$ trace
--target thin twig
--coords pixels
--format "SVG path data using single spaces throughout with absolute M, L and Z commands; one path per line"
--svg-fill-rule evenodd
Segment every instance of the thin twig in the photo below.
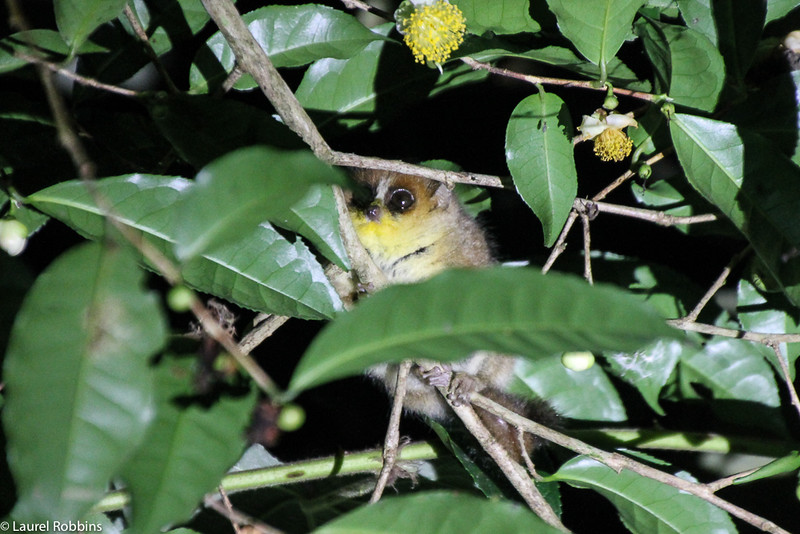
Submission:
M 375 263 L 360 241 L 358 237 L 349 214 L 349 209 L 343 192 L 339 186 L 333 186 L 334 196 L 338 214 L 339 229 L 343 244 L 351 261 L 351 265 L 357 276 L 359 282 L 369 292 L 374 292 L 389 284 L 384 273 Z M 349 295 L 339 295 L 345 302 Z
M 255 531 L 264 534 L 284 534 L 284 532 L 274 528 L 231 507 L 229 508 L 215 495 L 209 495 L 204 498 L 203 505 L 207 508 L 212 509 L 230 521 L 232 525 L 247 525 L 255 529 Z
M 709 335 L 713 335 L 741 339 L 766 344 L 771 342 L 780 343 L 795 343 L 800 342 L 800 334 L 774 333 L 762 333 L 721 327 L 714 325 L 694 322 L 683 319 L 673 319 L 665 321 L 668 325 L 680 330 L 691 331 Z
M 593 279 L 591 263 L 591 245 L 590 222 L 589 216 L 585 213 L 580 213 L 583 229 L 584 257 L 584 277 L 590 285 L 593 285 Z
M 511 78 L 533 84 L 556 85 L 566 87 L 571 87 L 599 91 L 607 91 L 607 86 L 593 81 L 582 81 L 530 75 L 524 74 L 493 66 L 487 63 L 480 62 L 468 57 L 464 57 L 460 60 L 475 70 L 485 70 L 493 74 Z M 664 95 L 657 95 L 626 89 L 613 87 L 613 93 L 620 95 L 645 100 L 649 102 L 655 102 L 666 99 Z
M 400 438 L 399 428 L 407 386 L 408 375 L 412 365 L 411 360 L 405 360 L 398 367 L 393 403 L 388 427 L 384 443 L 382 468 L 369 502 L 374 503 L 379 501 L 395 467 L 398 453 Z
M 719 219 L 718 214 L 702 214 L 690 216 L 679 216 L 673 215 L 660 211 L 619 205 L 602 202 L 592 202 L 599 212 L 624 216 L 643 220 L 667 227 L 686 224 L 694 224 L 712 222 Z M 586 200 L 576 199 L 576 202 L 591 202 Z
M 798 394 L 791 377 L 790 371 L 788 365 L 788 363 L 784 357 L 780 348 L 780 344 L 771 340 L 765 344 L 772 349 L 776 357 L 782 373 L 784 381 L 788 389 L 792 404 L 800 416 L 800 398 L 798 398 Z
M 749 475 L 759 470 L 761 467 L 755 467 L 742 472 L 737 473 L 705 484 L 711 491 L 715 493 L 722 489 L 734 484 L 738 479 Z
M 253 36 L 230 0 L 202 0 L 203 5 L 222 32 L 234 53 L 238 65 L 252 76 L 287 126 L 301 137 L 319 159 L 332 165 L 385 170 L 414 175 L 451 184 L 462 183 L 490 187 L 503 187 L 503 180 L 496 176 L 465 172 L 445 171 L 399 161 L 339 152 L 331 149 L 270 60 Z
M 467 429 L 476 439 L 503 472 L 509 481 L 520 494 L 531 509 L 541 518 L 550 525 L 563 531 L 569 532 L 547 501 L 533 482 L 523 466 L 512 460 L 507 450 L 497 441 L 483 424 L 473 409 L 469 404 L 455 404 L 448 397 L 446 388 L 438 387 L 440 392 Z
M 104 83 L 94 79 L 76 73 L 60 64 L 54 63 L 43 58 L 39 57 L 19 51 L 15 51 L 14 56 L 29 63 L 42 66 L 59 75 L 72 80 L 82 85 L 96 89 L 128 97 L 136 97 L 141 94 L 137 91 Z
M 275 67 L 267 55 L 258 43 L 239 14 L 233 2 L 229 0 L 202 0 L 202 4 L 213 20 L 228 43 L 242 69 L 252 75 L 262 91 L 273 105 L 285 124 L 302 138 L 318 158 L 332 164 L 332 151 Z
M 257 315 L 254 321 L 255 327 L 239 342 L 238 346 L 240 351 L 245 354 L 249 354 L 256 347 L 269 337 L 279 328 L 289 320 L 289 317 L 263 313 Z
M 619 472 L 624 468 L 646 477 L 663 483 L 696 496 L 728 512 L 742 520 L 764 531 L 776 534 L 789 534 L 788 532 L 772 522 L 737 506 L 715 495 L 708 486 L 686 480 L 638 462 L 619 453 L 609 453 L 525 418 L 478 394 L 473 394 L 471 403 L 504 419 L 509 423 L 575 452 L 592 458 Z
M 239 521 L 232 519 L 235 512 L 231 502 L 227 494 L 223 488 L 219 485 L 218 490 L 220 495 L 223 503 L 228 514 L 228 518 L 234 530 L 235 534 L 241 534 L 239 526 Z
M 706 305 L 725 284 L 733 268 L 750 252 L 751 248 L 748 246 L 742 251 L 734 256 L 726 266 L 712 285 L 703 296 L 692 311 L 683 319 L 687 321 L 695 322 L 697 318 Z
M 166 69 L 151 44 L 148 35 L 130 5 L 126 5 L 123 11 L 125 16 L 131 25 L 136 35 L 142 44 L 146 54 L 157 70 L 163 79 L 168 91 L 173 94 L 179 94 L 180 90 L 175 85 Z
M 579 215 L 579 211 L 573 208 L 568 217 L 551 252 L 542 269 L 542 273 L 547 273 L 550 269 L 556 260 L 566 249 L 566 239 Z M 596 202 L 600 201 L 617 188 L 626 182 L 636 174 L 634 171 L 628 170 L 620 176 L 613 182 L 591 198 L 591 202 Z M 663 159 L 671 150 L 666 150 L 653 156 L 646 161 L 646 164 L 651 166 Z
M 380 9 L 370 5 L 365 2 L 358 0 L 341 0 L 344 6 L 348 9 L 359 9 L 383 18 L 388 21 L 393 21 L 395 20 L 393 15 Z

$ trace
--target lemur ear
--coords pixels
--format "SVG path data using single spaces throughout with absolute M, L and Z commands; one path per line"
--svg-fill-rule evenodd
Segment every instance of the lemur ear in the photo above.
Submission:
M 426 180 L 426 186 L 430 192 L 431 196 L 438 207 L 442 209 L 447 209 L 453 200 L 453 192 L 449 190 L 445 184 L 441 182 L 433 180 Z

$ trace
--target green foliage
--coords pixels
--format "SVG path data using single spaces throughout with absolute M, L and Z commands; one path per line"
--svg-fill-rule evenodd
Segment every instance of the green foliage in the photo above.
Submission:
M 453 362 L 478 349 L 519 356 L 509 393 L 545 400 L 563 416 L 567 434 L 588 426 L 587 439 L 682 477 L 709 480 L 734 474 L 701 454 L 760 453 L 752 473 L 735 477 L 737 506 L 757 513 L 759 493 L 768 493 L 775 509 L 762 512 L 786 530 L 798 531 L 796 509 L 800 400 L 793 404 L 800 344 L 780 334 L 800 335 L 800 55 L 782 42 L 800 23 L 797 1 L 676 0 L 452 0 L 466 16 L 466 40 L 443 65 L 417 65 L 392 20 L 373 22 L 344 3 L 289 5 L 267 1 L 239 6 L 243 19 L 329 145 L 338 151 L 470 172 L 456 192 L 492 235 L 499 260 L 525 264 L 446 273 L 416 284 L 389 287 L 367 298 L 327 266 L 354 267 L 340 232 L 335 187 L 349 184 L 322 147 L 306 147 L 310 125 L 261 93 L 253 75 L 240 72 L 236 53 L 247 41 L 231 43 L 203 7 L 227 0 L 52 0 L 44 17 L 17 1 L 29 24 L 8 28 L 0 39 L 0 218 L 27 228 L 26 248 L 15 258 L 0 252 L 0 414 L 5 465 L 0 463 L 0 514 L 16 521 L 86 521 L 112 532 L 228 532 L 231 526 L 205 507 L 245 447 L 245 432 L 269 442 L 268 461 L 240 464 L 254 473 L 283 470 L 267 483 L 240 472 L 230 489 L 234 507 L 285 532 L 549 532 L 473 445 L 461 441 L 457 422 L 429 422 L 435 433 L 418 467 L 419 488 L 398 480 L 394 494 L 366 507 L 379 452 L 368 452 L 343 470 L 339 450 L 372 448 L 385 430 L 384 411 L 371 420 L 368 381 L 343 381 L 376 364 L 413 359 Z M 618 529 L 580 521 L 613 513 L 630 532 L 733 532 L 745 523 L 705 500 L 627 470 L 618 472 L 585 457 L 555 448 L 535 465 L 546 481 L 537 484 L 568 527 L 579 533 Z M 186 312 L 198 296 L 239 340 L 266 314 L 294 318 L 253 355 L 275 383 L 272 399 L 258 399 L 251 379 Z M 628 127 L 634 154 L 615 164 L 602 163 L 574 127 L 605 103 L 608 90 L 616 92 L 616 113 L 634 113 L 639 128 Z M 66 106 L 57 118 L 33 60 L 45 63 Z M 589 489 L 610 501 L 604 514 L 584 509 L 583 492 L 563 491 L 566 485 Z M 591 351 L 595 364 L 581 372 L 564 367 L 563 351 Z M 688 321 L 666 323 L 688 315 L 735 256 L 722 287 Z M 303 422 L 280 422 L 277 404 L 291 399 Z M 506 191 L 472 186 L 477 173 L 499 177 Z M 296 469 L 282 459 L 330 458 Z
M 589 458 L 577 457 L 564 464 L 552 478 L 565 481 L 577 487 L 593 489 L 610 501 L 619 513 L 622 521 L 632 532 L 685 533 L 725 532 L 732 533 L 738 532 L 731 520 L 725 512 L 698 498 L 667 485 L 626 470 L 618 472 Z
M 432 492 L 418 495 L 390 498 L 373 506 L 362 508 L 331 522 L 319 529 L 314 530 L 315 534 L 342 534 L 356 531 L 381 532 L 389 534 L 410 532 L 446 534 L 453 533 L 479 533 L 489 531 L 510 534 L 520 532 L 554 533 L 559 531 L 548 525 L 523 507 L 500 501 L 488 501 L 454 493 Z
M 447 361 L 456 361 L 472 350 L 490 350 L 537 360 L 545 355 L 574 350 L 632 350 L 655 338 L 675 335 L 651 309 L 625 293 L 611 287 L 583 288 L 579 279 L 557 275 L 544 276 L 529 270 L 500 268 L 477 271 L 452 271 L 411 287 L 390 287 L 363 303 L 354 310 L 333 323 L 317 337 L 298 365 L 289 388 L 291 394 L 330 380 L 362 371 L 371 365 L 383 362 L 398 362 L 408 358 Z
M 142 274 L 129 253 L 117 247 L 104 247 L 96 243 L 83 245 L 68 252 L 42 273 L 29 292 L 16 320 L 5 361 L 4 377 L 12 385 L 3 415 L 9 439 L 8 452 L 20 496 L 13 515 L 21 521 L 78 520 L 102 495 L 109 479 L 141 441 L 153 417 L 153 383 L 148 368 L 148 358 L 163 347 L 166 335 L 164 320 L 155 296 L 141 289 Z M 47 324 L 48 335 L 41 335 L 38 325 Z
M 509 121 L 506 136 L 506 155 L 508 166 L 518 191 L 542 223 L 545 247 L 554 243 L 570 212 L 577 190 L 577 179 L 570 138 L 573 134 L 567 108 L 559 97 L 542 92 L 538 95 L 533 95 L 526 98 L 515 108 Z

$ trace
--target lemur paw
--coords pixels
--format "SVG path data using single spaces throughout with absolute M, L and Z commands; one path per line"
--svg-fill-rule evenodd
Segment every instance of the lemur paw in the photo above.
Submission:
M 435 364 L 429 369 L 417 368 L 417 372 L 421 379 L 429 385 L 437 387 L 449 387 L 453 374 L 449 365 L 443 364 Z
M 455 406 L 462 406 L 470 403 L 472 394 L 478 389 L 478 381 L 471 375 L 463 373 L 453 373 L 452 379 L 449 384 L 447 398 Z

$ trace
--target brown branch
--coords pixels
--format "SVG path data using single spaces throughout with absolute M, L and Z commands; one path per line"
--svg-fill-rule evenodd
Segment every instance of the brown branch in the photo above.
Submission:
M 382 468 L 369 502 L 374 503 L 379 501 L 395 467 L 400 443 L 400 434 L 399 430 L 405 396 L 407 388 L 407 380 L 412 364 L 411 360 L 405 360 L 398 367 L 393 402 L 389 423 L 384 443 Z
M 800 416 L 800 398 L 798 398 L 798 394 L 791 377 L 790 371 L 788 366 L 788 362 L 784 358 L 778 342 L 770 341 L 765 344 L 772 349 L 777 359 L 785 383 L 788 389 L 792 403 Z
M 97 80 L 80 75 L 61 65 L 33 55 L 18 51 L 15 51 L 14 56 L 27 62 L 36 65 L 44 67 L 53 72 L 59 75 L 72 80 L 81 85 L 127 97 L 135 97 L 141 95 L 137 91 L 117 86 L 104 83 Z
M 394 17 L 392 14 L 370 5 L 365 2 L 358 0 L 341 0 L 344 6 L 348 9 L 360 9 L 389 21 L 395 21 Z
M 728 512 L 738 518 L 764 531 L 776 534 L 789 534 L 788 532 L 772 522 L 737 506 L 715 495 L 711 488 L 703 484 L 694 483 L 638 462 L 621 454 L 607 452 L 525 418 L 478 394 L 474 394 L 471 400 L 474 405 L 482 408 L 504 419 L 509 423 L 575 452 L 590 457 L 619 472 L 625 469 L 668 485 L 696 496 Z
M 222 502 L 227 513 L 227 517 L 231 523 L 235 534 L 241 534 L 240 526 L 240 522 L 233 518 L 235 512 L 232 504 L 229 498 L 227 493 L 222 486 L 218 486 L 218 491 L 221 497 Z
M 388 281 L 382 270 L 377 266 L 361 243 L 353 226 L 344 194 L 340 187 L 334 186 L 333 190 L 337 209 L 340 234 L 345 248 L 351 261 L 351 265 L 356 274 L 359 283 L 369 292 L 374 292 L 387 285 Z M 351 296 L 339 294 L 343 301 L 347 302 Z
M 584 81 L 529 75 L 520 73 L 506 69 L 492 66 L 490 64 L 477 61 L 469 57 L 464 57 L 460 60 L 469 66 L 474 70 L 485 70 L 493 74 L 502 76 L 526 82 L 532 84 L 555 85 L 566 87 L 571 87 L 599 91 L 607 91 L 607 84 L 599 84 L 595 81 Z M 666 99 L 663 95 L 657 95 L 615 87 L 612 91 L 616 94 L 648 101 L 649 102 L 655 102 Z
M 240 351 L 245 354 L 249 354 L 256 347 L 273 334 L 273 333 L 290 319 L 289 317 L 270 314 L 264 314 L 262 313 L 257 315 L 254 321 L 255 327 L 239 342 L 238 346 Z
M 507 450 L 493 437 L 480 420 L 470 404 L 454 404 L 448 397 L 446 388 L 438 387 L 439 391 L 468 430 L 476 439 L 495 462 L 509 481 L 520 494 L 531 509 L 541 518 L 550 525 L 563 531 L 569 532 L 529 476 L 524 467 L 511 459 Z M 484 398 L 476 394 L 472 394 L 476 397 Z M 477 407 L 481 405 L 474 402 Z
M 761 467 L 757 467 L 746 470 L 746 471 L 737 473 L 705 484 L 711 491 L 715 493 L 720 490 L 725 488 L 735 483 L 737 479 L 747 476 L 759 470 Z
M 590 222 L 589 216 L 585 213 L 580 213 L 583 229 L 584 257 L 584 277 L 590 285 L 593 285 L 593 279 L 591 263 L 591 245 Z
M 667 227 L 685 224 L 696 224 L 716 221 L 720 217 L 716 214 L 704 214 L 689 216 L 678 216 L 665 213 L 661 211 L 638 208 L 613 204 L 602 202 L 594 202 L 582 199 L 576 199 L 575 202 L 590 203 L 598 210 L 598 212 L 624 216 L 647 221 L 663 226 Z
M 229 0 L 202 0 L 202 4 L 216 24 L 228 43 L 242 69 L 252 75 L 262 91 L 273 105 L 285 124 L 293 131 L 298 134 L 320 160 L 332 164 L 332 150 L 316 128 L 310 118 L 252 34 L 238 12 L 234 4 Z
M 227 503 L 221 502 L 220 498 L 214 495 L 209 495 L 204 498 L 203 503 L 205 507 L 213 510 L 229 520 L 236 530 L 236 525 L 246 525 L 252 527 L 254 531 L 263 534 L 284 534 L 283 531 L 274 528 L 233 508 L 228 501 Z
M 556 260 L 566 249 L 565 241 L 575 222 L 579 216 L 579 211 L 573 208 L 551 252 L 542 269 L 542 273 L 547 273 L 550 269 Z M 620 186 L 626 182 L 636 174 L 634 171 L 629 170 L 620 176 L 608 186 L 592 197 L 591 202 L 595 203 L 603 199 Z M 646 161 L 646 164 L 651 166 L 665 157 L 669 150 L 666 150 L 653 156 Z
M 762 333 L 721 327 L 703 323 L 699 323 L 682 319 L 674 319 L 665 321 L 668 325 L 680 330 L 696 332 L 709 335 L 715 335 L 746 340 L 764 344 L 775 343 L 795 343 L 800 342 L 800 334 L 772 333 Z
M 131 25 L 137 37 L 141 42 L 146 54 L 157 70 L 163 79 L 168 91 L 173 94 L 179 94 L 180 90 L 175 85 L 166 69 L 151 44 L 148 35 L 130 5 L 126 5 L 123 11 L 125 16 Z
M 717 292 L 724 286 L 732 270 L 750 251 L 749 246 L 733 257 L 709 289 L 703 296 L 695 307 L 683 320 L 695 322 L 700 313 Z
M 233 4 L 230 0 L 201 0 L 204 6 L 227 40 L 241 68 L 252 76 L 287 126 L 301 137 L 319 159 L 333 165 L 386 170 L 415 175 L 452 184 L 459 183 L 493 187 L 503 187 L 503 182 L 499 177 L 475 173 L 447 171 L 429 168 L 400 161 L 361 156 L 332 150 L 322 136 L 266 54 L 252 35 Z

